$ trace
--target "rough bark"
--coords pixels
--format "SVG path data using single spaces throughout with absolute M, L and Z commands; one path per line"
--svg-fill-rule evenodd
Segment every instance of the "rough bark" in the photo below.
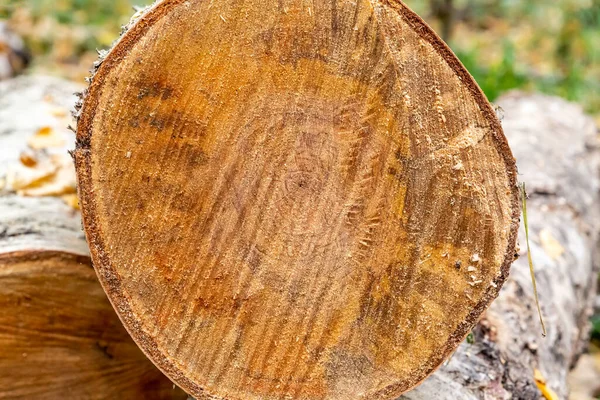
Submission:
M 531 247 L 544 317 L 548 330 L 548 337 L 542 338 L 531 285 L 525 248 L 523 227 L 520 232 L 521 256 L 511 267 L 511 274 L 499 296 L 474 330 L 474 344 L 463 343 L 447 365 L 443 367 L 416 389 L 402 397 L 408 400 L 501 399 L 537 400 L 541 396 L 534 379 L 534 369 L 539 370 L 559 399 L 567 399 L 567 374 L 586 344 L 589 330 L 588 321 L 593 303 L 597 273 L 597 246 L 600 229 L 599 175 L 600 155 L 597 129 L 592 119 L 585 116 L 580 107 L 557 98 L 514 93 L 503 96 L 498 102 L 504 110 L 503 126 L 517 160 L 521 180 L 527 183 L 530 198 L 527 203 L 530 229 L 532 236 Z
M 515 164 L 493 109 L 448 47 L 414 14 L 398 1 L 326 1 L 305 2 L 166 0 L 141 15 L 99 65 L 84 100 L 79 118 L 75 156 L 86 232 L 101 282 L 133 337 L 154 362 L 185 389 L 202 398 L 261 399 L 270 398 L 391 399 L 419 383 L 450 355 L 499 291 L 513 259 L 519 211 Z
M 143 354 L 131 339 L 119 320 L 101 287 L 91 265 L 88 249 L 81 227 L 81 214 L 58 197 L 21 197 L 5 188 L 0 197 L 0 399 L 134 399 L 185 399 L 186 395 L 172 384 Z M 6 173 L 22 167 L 19 154 L 28 147 L 27 140 L 41 127 L 56 124 L 59 116 L 72 106 L 74 85 L 58 79 L 28 77 L 0 83 L 0 164 L 3 179 Z M 64 111 L 58 114 L 57 107 L 62 107 Z M 67 151 L 60 147 L 51 151 Z

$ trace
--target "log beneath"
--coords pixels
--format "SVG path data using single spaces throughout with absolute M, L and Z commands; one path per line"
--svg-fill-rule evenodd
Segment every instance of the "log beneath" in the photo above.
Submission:
M 98 281 L 91 264 L 81 225 L 80 213 L 57 197 L 22 197 L 5 191 L 0 197 L 0 399 L 186 399 L 185 393 L 176 387 L 148 360 L 131 339 L 119 320 Z M 40 127 L 50 124 L 57 118 L 51 111 L 62 105 L 66 107 L 73 101 L 73 86 L 68 82 L 52 78 L 28 77 L 0 83 L 1 102 L 0 107 L 0 164 L 6 171 L 18 165 L 20 152 L 27 148 L 26 142 Z
M 452 353 L 499 291 L 514 257 L 519 211 L 515 164 L 492 106 L 447 46 L 414 14 L 399 1 L 369 0 L 268 1 L 264 0 L 164 0 L 139 17 L 101 63 L 84 98 L 77 131 L 76 165 L 86 234 L 101 282 L 132 336 L 153 361 L 176 382 L 198 398 L 257 399 L 392 399 L 421 382 Z
M 528 218 L 532 237 L 531 246 L 543 313 L 548 330 L 548 337 L 542 338 L 529 274 L 523 228 L 520 232 L 521 256 L 512 266 L 510 276 L 498 298 L 492 305 L 474 331 L 474 344 L 463 343 L 447 365 L 442 368 L 415 390 L 402 397 L 408 400 L 502 400 L 506 399 L 537 400 L 542 398 L 534 380 L 534 370 L 539 370 L 549 388 L 561 399 L 568 399 L 567 374 L 588 342 L 589 319 L 596 290 L 595 286 L 599 267 L 597 255 L 600 226 L 600 139 L 594 121 L 582 112 L 581 107 L 555 97 L 514 93 L 503 96 L 497 103 L 505 110 L 504 129 L 518 161 L 520 176 L 527 184 L 530 197 L 528 204 Z

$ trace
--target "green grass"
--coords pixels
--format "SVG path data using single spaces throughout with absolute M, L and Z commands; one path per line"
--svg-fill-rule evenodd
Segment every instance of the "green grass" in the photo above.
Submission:
M 514 45 L 509 41 L 503 39 L 502 44 L 503 56 L 501 62 L 495 64 L 487 65 L 483 64 L 478 57 L 476 49 L 457 50 L 456 53 L 459 58 L 478 83 L 488 98 L 493 101 L 500 95 L 505 92 L 512 89 L 530 89 L 534 88 L 534 81 L 526 74 L 517 70 L 515 64 L 515 54 Z
M 600 0 L 559 0 L 552 2 L 520 2 L 500 0 L 477 2 L 467 22 L 472 28 L 466 32 L 473 36 L 473 41 L 460 36 L 466 31 L 460 30 L 449 43 L 492 102 L 505 91 L 512 89 L 535 90 L 565 98 L 582 104 L 588 112 L 598 115 L 600 111 Z M 507 26 L 506 32 L 501 32 L 497 35 L 490 35 L 494 23 Z M 490 53 L 500 55 L 495 57 L 489 57 Z
M 592 331 L 591 335 L 593 340 L 600 342 L 600 315 L 596 315 L 591 319 L 592 327 Z
M 106 25 L 113 26 L 127 19 L 132 12 L 132 5 L 141 3 L 128 0 L 5 0 L 4 5 L 0 5 L 0 18 L 8 18 L 18 9 L 29 9 L 33 18 L 51 17 L 61 24 L 90 25 Z

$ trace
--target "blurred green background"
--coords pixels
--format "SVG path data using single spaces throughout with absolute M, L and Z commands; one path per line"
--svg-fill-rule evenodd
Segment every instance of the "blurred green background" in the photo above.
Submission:
M 517 0 L 406 0 L 407 4 L 425 18 L 447 41 L 492 101 L 501 93 L 514 88 L 542 91 L 580 103 L 600 122 L 600 0 L 521 1 Z M 8 19 L 11 27 L 25 39 L 34 56 L 33 69 L 81 81 L 96 58 L 96 49 L 106 48 L 117 36 L 121 27 L 133 13 L 132 6 L 149 4 L 153 0 L 1 0 L 0 19 Z

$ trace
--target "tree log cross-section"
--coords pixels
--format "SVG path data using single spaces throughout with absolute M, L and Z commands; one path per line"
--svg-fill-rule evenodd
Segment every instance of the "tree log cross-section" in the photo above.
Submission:
M 95 267 L 102 284 L 128 331 L 152 361 L 180 386 L 198 399 L 393 399 L 418 384 L 450 356 L 499 292 L 513 260 L 520 212 L 515 162 L 493 109 L 464 67 L 434 32 L 399 0 L 280 0 L 165 0 L 138 14 L 115 46 L 99 60 L 79 110 L 75 156 L 84 226 Z

